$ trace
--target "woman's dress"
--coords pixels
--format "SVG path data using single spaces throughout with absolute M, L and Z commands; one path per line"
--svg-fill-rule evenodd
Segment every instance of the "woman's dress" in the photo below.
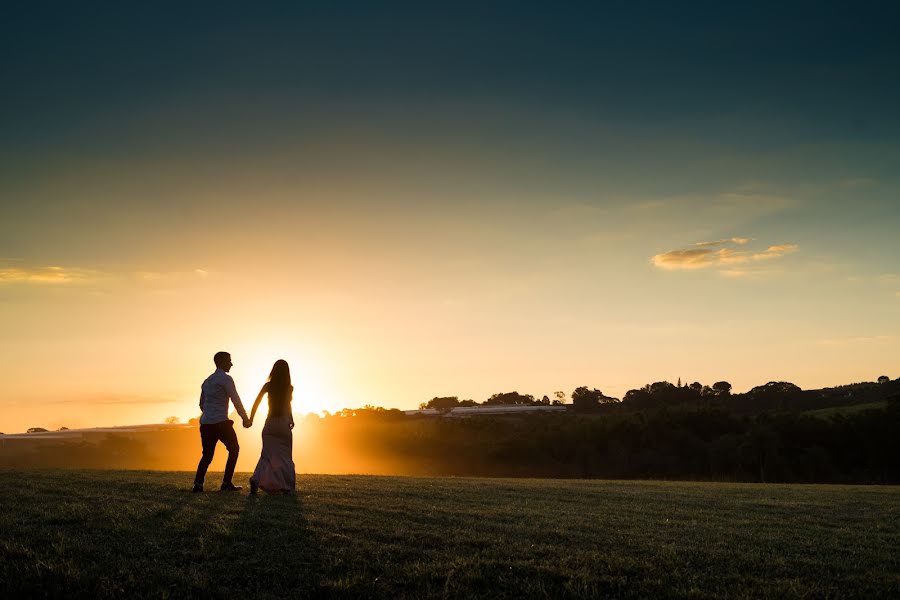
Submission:
M 290 395 L 283 406 L 278 406 L 269 395 L 269 413 L 262 432 L 262 452 L 255 470 L 251 478 L 251 482 L 268 493 L 289 493 L 294 491 L 296 483 L 295 467 L 292 457 L 292 431 L 291 426 L 292 418 L 290 410 Z

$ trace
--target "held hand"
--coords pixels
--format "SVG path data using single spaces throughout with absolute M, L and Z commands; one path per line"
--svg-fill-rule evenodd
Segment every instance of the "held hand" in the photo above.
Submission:
M 249 419 L 244 419 L 243 423 L 243 427 L 246 428 L 250 428 L 252 425 L 252 419 L 247 418 Z

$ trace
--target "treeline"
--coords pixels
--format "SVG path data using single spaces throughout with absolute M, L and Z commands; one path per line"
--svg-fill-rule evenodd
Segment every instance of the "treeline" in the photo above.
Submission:
M 697 382 L 682 384 L 680 380 L 675 384 L 665 381 L 655 382 L 627 392 L 621 400 L 606 395 L 598 389 L 585 386 L 576 388 L 571 395 L 571 406 L 575 411 L 609 413 L 642 411 L 667 407 L 697 407 L 718 408 L 740 414 L 751 414 L 772 411 L 800 411 L 882 401 L 900 393 L 900 379 L 891 381 L 887 376 L 880 376 L 877 382 L 865 382 L 815 390 L 804 390 L 790 382 L 768 382 L 741 394 L 732 394 L 732 384 L 726 381 L 720 381 L 708 386 Z M 555 392 L 552 401 L 546 394 L 539 400 L 535 396 L 514 391 L 495 394 L 480 403 L 470 399 L 461 401 L 457 396 L 436 397 L 420 405 L 420 409 L 436 409 L 444 411 L 457 407 L 504 405 L 564 405 L 565 395 L 562 391 Z
M 668 382 L 657 382 L 626 393 L 621 404 L 625 410 L 642 410 L 676 406 L 715 407 L 741 414 L 755 414 L 774 411 L 803 411 L 884 401 L 900 393 L 900 379 L 892 381 L 884 375 L 875 382 L 864 382 L 832 388 L 805 390 L 790 382 L 770 382 L 753 388 L 744 394 L 731 394 L 731 384 L 724 381 L 715 383 L 711 388 L 697 382 L 686 385 L 674 385 Z
M 459 407 L 491 406 L 506 405 L 531 406 L 542 405 L 565 405 L 565 394 L 562 390 L 555 392 L 552 400 L 546 395 L 539 399 L 532 395 L 513 391 L 494 394 L 481 403 L 470 399 L 460 400 L 457 396 L 435 397 L 428 401 L 419 405 L 420 409 L 433 409 L 444 410 Z M 575 389 L 571 395 L 573 406 L 580 408 L 590 408 L 596 405 L 619 402 L 618 399 L 604 395 L 600 390 L 584 386 Z

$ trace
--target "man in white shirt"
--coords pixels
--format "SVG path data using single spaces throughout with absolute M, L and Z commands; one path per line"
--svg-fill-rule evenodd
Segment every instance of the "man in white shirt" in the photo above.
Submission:
M 214 455 L 216 445 L 220 440 L 229 452 L 220 491 L 238 491 L 242 488 L 233 484 L 232 479 L 239 452 L 239 446 L 233 423 L 228 417 L 229 400 L 233 403 L 238 414 L 242 417 L 244 428 L 250 427 L 250 422 L 236 389 L 233 378 L 228 374 L 233 364 L 229 352 L 219 352 L 214 355 L 214 361 L 217 368 L 202 384 L 199 405 L 201 409 L 200 428 L 202 447 L 202 457 L 198 466 L 193 488 L 193 492 L 202 492 L 205 476 Z

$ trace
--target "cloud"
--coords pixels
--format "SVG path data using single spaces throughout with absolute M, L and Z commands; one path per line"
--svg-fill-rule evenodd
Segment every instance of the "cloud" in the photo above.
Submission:
M 733 243 L 739 245 L 744 245 L 751 241 L 749 238 L 734 237 L 734 238 L 718 240 L 719 241 L 705 242 L 699 242 L 692 245 L 695 247 L 699 247 L 703 248 L 719 246 L 728 243 Z
M 84 269 L 54 266 L 35 268 L 6 268 L 0 269 L 0 283 L 45 284 L 52 285 L 88 282 L 96 278 L 98 272 Z
M 856 189 L 873 187 L 879 183 L 875 180 L 870 178 L 853 178 L 849 179 L 846 179 L 839 182 L 840 187 L 847 189 Z
M 695 215 L 704 215 L 709 218 L 723 219 L 751 220 L 782 212 L 798 206 L 798 200 L 790 196 L 767 193 L 755 190 L 743 190 L 701 195 L 682 195 L 657 198 L 632 199 L 628 204 L 628 210 L 643 215 L 691 211 Z
M 718 195 L 712 199 L 711 205 L 715 210 L 725 213 L 747 213 L 759 216 L 777 213 L 796 206 L 797 202 L 794 198 L 782 195 L 762 193 L 744 192 L 726 192 Z
M 98 395 L 90 397 L 82 397 L 57 400 L 50 400 L 45 403 L 50 404 L 72 404 L 95 405 L 127 405 L 150 404 L 169 404 L 179 401 L 172 397 L 134 396 L 121 396 L 108 394 L 106 395 Z
M 158 285 L 169 286 L 189 283 L 193 281 L 202 280 L 209 278 L 211 273 L 207 270 L 197 268 L 192 270 L 176 271 L 135 271 L 132 275 L 139 283 L 150 285 Z
M 213 278 L 217 273 L 201 268 L 189 268 L 179 271 L 157 271 L 145 270 L 123 271 L 102 271 L 77 267 L 50 266 L 38 267 L 12 266 L 4 265 L 0 261 L 0 285 L 61 286 L 80 284 L 132 285 L 137 284 L 151 288 L 158 287 L 168 287 L 184 285 Z
M 780 258 L 786 254 L 796 252 L 800 247 L 795 244 L 770 245 L 767 249 L 758 251 L 737 249 L 748 244 L 751 240 L 742 236 L 714 241 L 698 242 L 688 248 L 669 251 L 652 256 L 651 263 L 656 267 L 667 270 L 691 270 L 726 267 L 721 270 L 722 274 L 731 277 L 740 277 L 746 275 L 747 271 L 732 268 L 738 265 L 745 265 Z

